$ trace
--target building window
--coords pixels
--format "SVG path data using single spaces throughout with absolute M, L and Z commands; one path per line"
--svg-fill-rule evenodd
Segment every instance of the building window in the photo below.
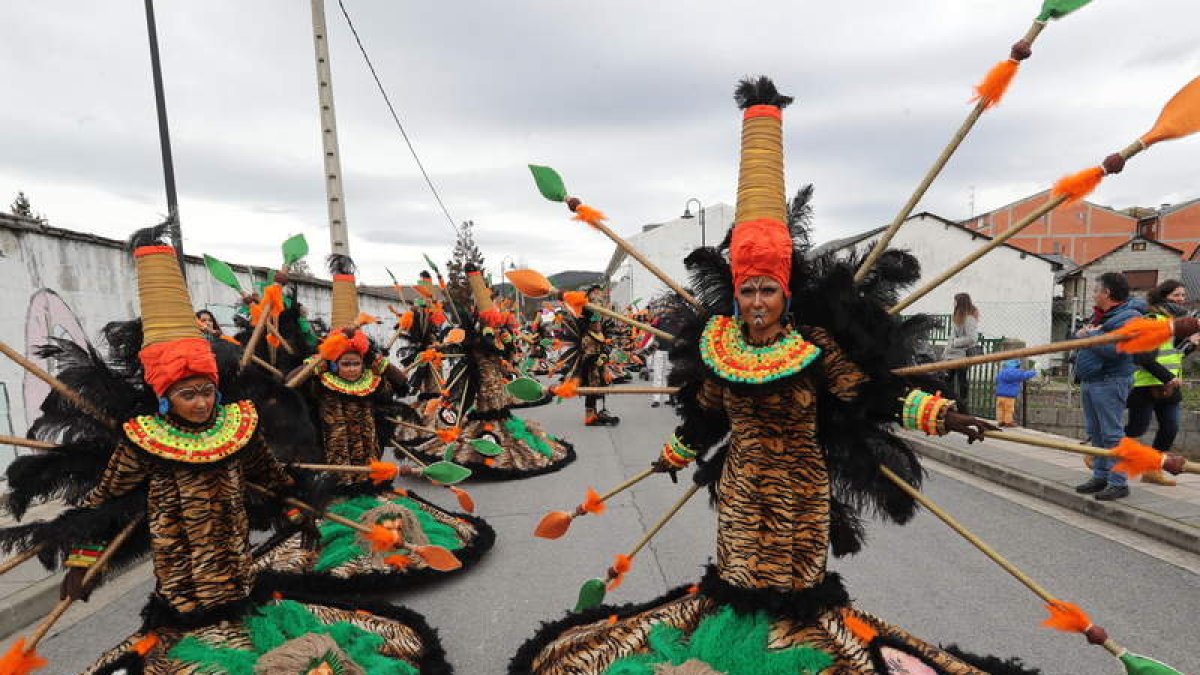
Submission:
M 1145 251 L 1147 246 L 1146 247 L 1146 242 L 1133 242 L 1131 245 L 1131 250 L 1136 252 Z
M 1131 270 L 1122 272 L 1130 286 L 1131 290 L 1136 291 L 1146 291 L 1154 288 L 1158 282 L 1158 270 Z

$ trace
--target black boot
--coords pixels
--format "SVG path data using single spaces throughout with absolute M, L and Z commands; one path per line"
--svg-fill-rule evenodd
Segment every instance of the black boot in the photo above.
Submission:
M 1094 495 L 1095 499 L 1101 501 L 1112 501 L 1128 497 L 1131 492 L 1127 486 L 1109 485 L 1102 490 Z
M 1087 481 L 1074 487 L 1076 493 L 1085 494 L 1092 494 L 1097 493 L 1105 489 L 1108 485 L 1107 479 L 1092 477 Z
M 598 423 L 613 426 L 617 425 L 620 422 L 619 417 L 615 416 L 609 414 L 606 409 L 604 409 L 597 412 Z

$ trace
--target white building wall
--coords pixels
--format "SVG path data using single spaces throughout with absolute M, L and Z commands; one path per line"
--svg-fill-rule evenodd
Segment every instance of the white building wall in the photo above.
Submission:
M 686 286 L 688 281 L 683 259 L 701 244 L 701 230 L 698 216 L 688 219 L 679 218 L 625 238 L 637 249 L 658 266 L 669 276 Z M 667 290 L 666 286 L 635 260 L 626 257 L 615 270 L 609 270 L 612 302 L 623 309 L 631 301 L 641 298 L 641 306 Z M 723 203 L 705 207 L 705 240 L 708 245 L 715 245 L 722 240 L 732 222 L 734 211 L 732 206 Z
M 906 313 L 950 314 L 953 308 L 953 296 L 960 292 L 968 293 L 980 312 L 980 330 L 986 338 L 1003 337 L 1021 340 L 1030 345 L 1046 343 L 1051 339 L 1052 305 L 1055 289 L 1053 266 L 1046 260 L 1001 245 L 905 310 Z M 936 276 L 984 244 L 987 240 L 931 217 L 917 216 L 907 221 L 893 240 L 891 247 L 908 250 L 921 264 L 922 282 Z M 859 251 L 865 250 L 879 235 L 860 242 Z M 1039 362 L 1044 365 L 1049 362 L 1044 358 Z
M 138 316 L 136 280 L 132 257 L 108 239 L 83 240 L 39 232 L 27 224 L 0 220 L 0 340 L 30 357 L 34 346 L 44 343 L 47 335 L 89 340 L 99 346 L 99 331 L 106 323 Z M 0 433 L 23 434 L 49 388 L 8 359 L 0 356 Z M 234 291 L 214 281 L 199 260 L 188 263 L 188 283 L 195 309 L 211 308 L 228 317 L 238 301 Z M 298 283 L 298 300 L 309 308 L 309 317 L 328 317 L 330 302 L 329 282 Z M 384 342 L 390 335 L 391 315 L 387 306 L 393 299 L 360 293 L 360 310 L 381 318 L 386 324 L 367 327 L 367 333 Z M 13 449 L 0 445 L 0 470 L 6 465 Z M 253 287 L 249 273 L 237 272 L 244 288 Z M 267 272 L 260 270 L 257 277 L 262 280 Z

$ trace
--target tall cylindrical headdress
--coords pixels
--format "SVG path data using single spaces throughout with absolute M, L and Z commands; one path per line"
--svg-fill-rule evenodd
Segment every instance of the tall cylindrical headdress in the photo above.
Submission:
M 467 274 L 467 278 L 477 312 L 482 315 L 495 307 L 491 292 L 479 269 L 473 265 L 467 265 L 465 270 Z
M 784 179 L 782 133 L 782 109 L 792 102 L 793 98 L 779 94 L 771 80 L 765 77 L 742 80 L 735 91 L 735 100 L 743 111 L 740 164 L 734 225 L 730 246 L 730 255 L 735 287 L 746 279 L 758 276 L 767 276 L 779 282 L 787 294 L 790 281 L 792 243 L 787 224 L 787 204 Z
M 353 262 L 348 256 L 340 255 L 331 255 L 329 259 L 329 268 L 332 275 L 332 299 L 330 329 L 356 328 L 356 320 L 359 315 L 357 287 L 354 274 L 355 266 Z
M 144 380 L 162 397 L 171 385 L 185 378 L 199 376 L 218 382 L 218 370 L 216 360 L 208 341 L 201 335 L 186 286 L 173 248 L 165 245 L 138 246 L 134 251 L 138 280 L 139 301 L 143 324 L 143 343 L 139 358 L 143 364 Z

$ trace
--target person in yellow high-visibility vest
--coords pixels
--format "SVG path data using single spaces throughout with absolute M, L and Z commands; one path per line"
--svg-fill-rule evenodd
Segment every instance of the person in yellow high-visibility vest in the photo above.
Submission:
M 1173 338 L 1168 338 L 1156 351 L 1135 355 L 1134 360 L 1138 367 L 1134 374 L 1134 385 L 1127 402 L 1128 418 L 1125 430 L 1126 436 L 1136 438 L 1147 432 L 1152 415 L 1158 423 L 1152 446 L 1163 452 L 1170 451 L 1178 431 L 1180 418 L 1183 351 L 1176 346 Z M 1150 308 L 1147 317 L 1165 321 L 1169 321 L 1186 313 L 1182 306 L 1187 300 L 1185 287 L 1180 281 L 1171 279 L 1163 282 L 1149 293 L 1147 299 Z M 1171 487 L 1176 483 L 1161 471 L 1143 473 L 1142 481 Z

